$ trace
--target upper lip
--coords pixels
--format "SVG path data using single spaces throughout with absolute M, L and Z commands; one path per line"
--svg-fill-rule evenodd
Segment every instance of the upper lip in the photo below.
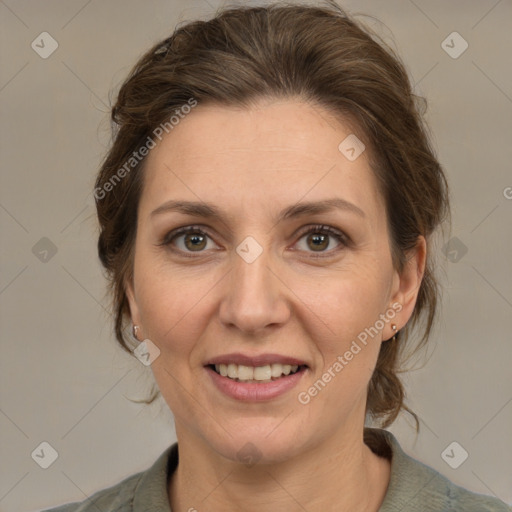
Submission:
M 209 359 L 204 366 L 222 364 L 234 364 L 254 367 L 270 365 L 271 364 L 295 365 L 299 366 L 304 365 L 308 366 L 305 362 L 296 358 L 279 354 L 268 353 L 251 356 L 240 353 L 232 353 L 228 354 L 222 355 Z

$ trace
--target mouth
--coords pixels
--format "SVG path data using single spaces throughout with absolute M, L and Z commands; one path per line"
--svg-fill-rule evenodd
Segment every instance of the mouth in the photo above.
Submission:
M 276 381 L 297 373 L 304 372 L 307 368 L 306 364 L 297 365 L 274 363 L 261 366 L 249 366 L 230 363 L 221 363 L 217 364 L 208 364 L 206 366 L 221 376 L 229 379 L 235 382 L 242 383 L 262 384 Z
M 204 367 L 216 389 L 229 398 L 246 402 L 264 402 L 288 396 L 292 389 L 305 379 L 311 370 L 305 361 L 289 356 L 275 353 L 253 354 L 231 353 L 217 356 L 204 362 Z

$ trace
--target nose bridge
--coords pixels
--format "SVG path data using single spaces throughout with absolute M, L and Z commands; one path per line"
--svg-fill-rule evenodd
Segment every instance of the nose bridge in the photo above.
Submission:
M 285 303 L 282 287 L 284 286 L 274 273 L 276 265 L 268 245 L 259 242 L 254 237 L 248 236 L 236 247 L 236 252 L 232 255 L 233 261 L 227 287 L 220 310 L 221 319 L 224 323 L 236 325 L 239 329 L 249 331 L 256 331 L 269 325 L 283 322 L 287 319 L 288 309 Z

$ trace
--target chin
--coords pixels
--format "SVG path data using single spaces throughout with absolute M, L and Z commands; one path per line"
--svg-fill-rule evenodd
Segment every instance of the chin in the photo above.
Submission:
M 222 456 L 231 461 L 249 465 L 260 464 L 273 464 L 286 461 L 298 455 L 304 447 L 297 435 L 287 431 L 283 428 L 282 432 L 278 432 L 280 427 L 275 428 L 275 424 L 270 428 L 241 428 L 231 437 L 226 435 L 221 439 L 210 440 L 209 443 L 213 450 Z

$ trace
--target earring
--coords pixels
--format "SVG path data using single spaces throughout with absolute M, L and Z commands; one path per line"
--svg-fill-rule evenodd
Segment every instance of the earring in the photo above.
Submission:
M 133 325 L 133 330 L 132 328 L 133 336 L 137 341 L 139 341 L 137 337 L 137 332 L 139 328 L 139 326 L 135 325 Z
M 392 342 L 396 342 L 396 335 L 398 331 L 397 330 L 397 326 L 394 324 L 391 325 L 391 326 L 394 332 L 393 337 L 391 339 Z

